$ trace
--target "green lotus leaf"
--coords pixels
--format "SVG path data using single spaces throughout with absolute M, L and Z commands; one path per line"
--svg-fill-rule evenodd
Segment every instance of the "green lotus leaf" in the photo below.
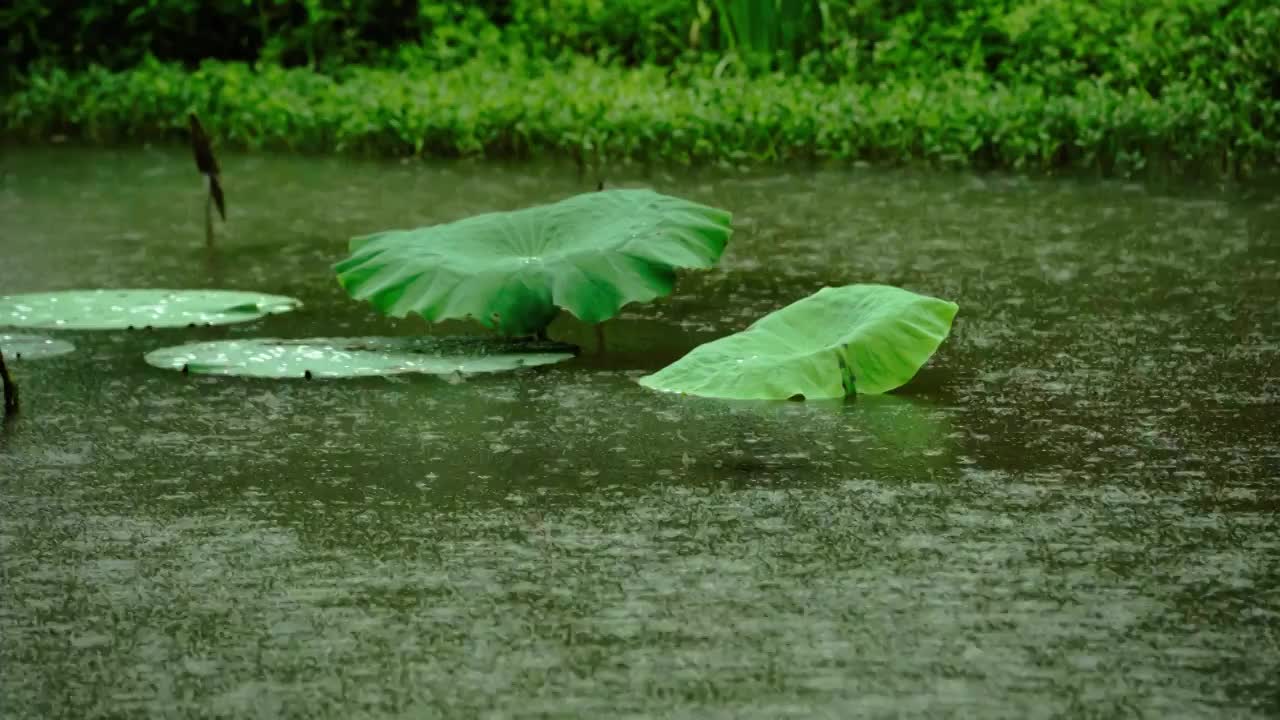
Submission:
M 710 268 L 718 262 L 732 232 L 730 212 L 647 190 L 619 189 L 581 194 L 556 203 L 507 212 L 486 213 L 447 224 L 354 237 L 350 242 L 350 257 L 334 265 L 340 284 L 353 298 L 370 301 L 379 311 L 397 318 L 414 312 L 433 322 L 467 317 L 507 335 L 531 335 L 541 332 L 563 308 L 584 322 L 597 323 L 613 317 L 628 303 L 648 301 L 673 291 L 677 268 Z
M 65 340 L 54 339 L 44 336 L 25 334 L 6 334 L 0 333 L 0 352 L 4 353 L 6 357 L 12 360 L 27 360 L 45 358 L 73 352 L 76 346 Z
M 336 378 L 418 373 L 441 375 L 492 373 L 560 362 L 574 357 L 577 347 L 560 343 L 519 343 L 484 337 L 353 337 L 343 338 L 280 339 L 274 338 L 203 342 L 159 349 L 146 354 L 144 359 L 153 366 L 193 373 L 274 378 Z
M 251 292 L 222 290 L 114 289 L 95 289 L 0 296 L 0 326 L 92 330 L 179 327 L 194 325 L 219 325 L 251 321 L 270 314 L 287 312 L 302 305 L 295 298 Z
M 858 284 L 822 290 L 759 319 L 744 331 L 699 346 L 674 363 L 639 380 L 640 384 L 654 390 L 728 399 L 760 400 L 840 398 L 853 393 L 882 394 L 907 383 L 934 353 L 950 331 L 958 306 L 951 302 L 884 285 Z

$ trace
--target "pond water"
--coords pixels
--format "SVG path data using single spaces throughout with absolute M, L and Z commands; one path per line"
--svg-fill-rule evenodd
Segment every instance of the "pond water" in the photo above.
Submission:
M 305 308 L 243 325 L 187 330 L 59 334 L 78 345 L 73 355 L 11 363 L 24 392 L 24 412 L 0 434 L 0 704 L 6 717 L 900 717 L 1265 717 L 1280 712 L 1280 203 L 1269 189 L 1161 190 L 1126 184 L 852 170 L 739 175 L 620 170 L 605 177 L 610 186 L 645 186 L 731 209 L 738 229 L 716 271 L 684 275 L 671 298 L 632 307 L 606 325 L 602 350 L 592 328 L 562 316 L 550 334 L 584 348 L 571 363 L 453 383 L 429 376 L 345 381 L 277 381 L 187 376 L 145 365 L 144 351 L 198 339 L 473 332 L 470 326 L 387 319 L 345 296 L 330 271 L 351 235 L 555 200 L 596 185 L 562 166 L 395 163 L 235 154 L 223 158 L 229 217 L 214 251 L 204 248 L 202 186 L 185 149 L 5 148 L 0 165 L 0 294 L 92 287 L 217 287 L 296 295 Z M 733 403 L 666 396 L 638 387 L 634 379 L 821 287 L 856 282 L 885 282 L 959 303 L 954 332 L 922 373 L 901 392 L 840 403 Z

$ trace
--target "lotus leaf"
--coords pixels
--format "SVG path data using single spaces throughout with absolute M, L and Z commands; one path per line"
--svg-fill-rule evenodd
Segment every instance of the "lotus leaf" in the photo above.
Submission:
M 628 303 L 648 301 L 673 291 L 677 268 L 710 268 L 718 261 L 732 233 L 730 212 L 647 190 L 617 189 L 581 194 L 556 203 L 507 212 L 492 212 L 441 225 L 362 236 L 350 240 L 350 256 L 334 266 L 340 283 L 353 298 L 370 301 L 379 311 L 398 318 L 414 312 L 433 322 L 454 318 L 470 318 L 503 334 L 521 336 L 541 333 L 563 308 L 584 322 L 597 323 L 613 317 Z
M 28 360 L 56 356 L 72 352 L 76 348 L 73 344 L 64 340 L 54 339 L 44 336 L 24 334 L 6 334 L 0 333 L 0 350 L 13 360 Z
M 576 347 L 559 343 L 518 343 L 483 337 L 418 338 L 400 337 L 353 337 L 341 338 L 281 339 L 269 338 L 195 343 L 155 350 L 144 356 L 147 363 L 159 367 L 193 373 L 278 378 L 327 378 L 388 375 L 414 372 L 440 375 L 490 373 L 559 362 L 574 357 Z
M 910 381 L 948 335 L 958 306 L 954 303 L 885 285 L 859 284 L 822 290 L 759 319 L 744 331 L 699 346 L 676 362 L 639 380 L 641 385 L 655 390 L 718 398 L 771 400 L 792 398 L 823 399 L 843 397 L 852 393 L 873 394 L 888 392 Z
M 0 296 L 0 326 L 93 330 L 110 329 L 180 327 L 195 325 L 218 325 L 251 321 L 267 315 L 294 310 L 302 304 L 298 300 L 283 296 L 227 290 L 97 289 Z

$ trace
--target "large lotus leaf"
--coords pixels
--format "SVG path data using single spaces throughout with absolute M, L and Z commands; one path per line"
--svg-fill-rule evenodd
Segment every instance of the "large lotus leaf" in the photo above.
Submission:
M 576 347 L 557 343 L 517 343 L 482 337 L 419 338 L 396 337 L 355 337 L 343 338 L 280 339 L 270 338 L 194 343 L 152 351 L 145 356 L 146 362 L 158 367 L 194 373 L 277 378 L 292 377 L 320 378 L 353 377 L 416 373 L 444 375 L 499 372 L 559 362 L 574 357 Z
M 840 398 L 852 393 L 883 394 L 908 382 L 932 355 L 949 333 L 958 308 L 957 304 L 886 285 L 862 284 L 825 289 L 761 318 L 744 331 L 699 346 L 679 360 L 638 382 L 655 390 L 729 399 Z
M 0 352 L 4 353 L 5 357 L 14 360 L 27 360 L 45 358 L 73 352 L 76 347 L 68 341 L 50 338 L 45 336 L 25 334 L 8 334 L 0 333 Z
M 676 268 L 710 268 L 718 261 L 732 232 L 730 212 L 647 190 L 619 189 L 581 194 L 556 203 L 507 212 L 486 213 L 451 223 L 410 230 L 390 231 L 351 239 L 349 257 L 334 266 L 340 283 L 353 298 L 370 301 L 379 311 L 398 318 L 414 312 L 433 322 L 454 318 L 469 318 L 508 335 L 531 335 L 547 327 L 561 307 L 587 323 L 597 323 L 615 316 L 626 303 L 649 301 L 672 292 Z
M 218 325 L 251 321 L 269 314 L 286 312 L 301 306 L 299 301 L 289 297 L 251 292 L 222 290 L 96 289 L 0 296 L 0 325 L 83 330 L 179 327 L 194 325 Z

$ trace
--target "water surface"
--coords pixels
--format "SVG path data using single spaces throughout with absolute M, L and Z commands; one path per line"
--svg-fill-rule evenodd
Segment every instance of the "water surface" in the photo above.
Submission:
M 430 377 L 312 382 L 189 377 L 145 365 L 146 350 L 199 339 L 472 332 L 466 325 L 387 319 L 345 296 L 330 271 L 351 235 L 551 201 L 596 185 L 558 166 L 434 165 L 235 155 L 222 158 L 230 217 L 215 252 L 204 248 L 201 185 L 184 150 L 5 149 L 0 159 L 0 294 L 93 287 L 220 287 L 296 295 L 305 309 L 239 326 L 126 333 L 64 333 L 76 354 L 15 364 L 26 408 L 0 435 L 0 707 L 5 717 L 81 717 L 1269 717 L 1280 709 L 1280 199 L 1268 190 L 1160 190 L 1125 184 L 857 171 L 731 175 L 616 172 L 607 182 L 674 193 L 733 210 L 737 229 L 719 269 L 684 276 L 673 295 L 608 322 L 602 352 L 591 328 L 561 317 L 551 335 L 583 346 L 582 356 L 561 365 L 452 383 Z M 842 403 L 732 403 L 656 395 L 634 379 L 827 284 L 885 282 L 958 302 L 956 329 L 929 365 L 903 392 Z

